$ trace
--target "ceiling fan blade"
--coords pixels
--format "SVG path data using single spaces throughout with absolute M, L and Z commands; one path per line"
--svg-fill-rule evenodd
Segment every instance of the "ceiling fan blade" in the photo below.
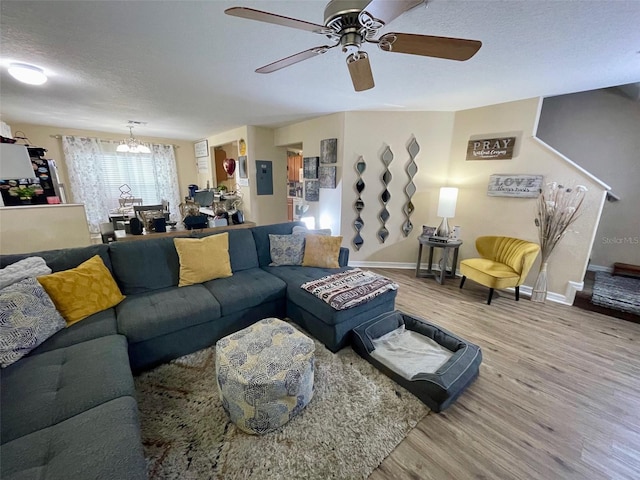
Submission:
M 364 91 L 372 88 L 375 86 L 368 56 L 365 52 L 358 52 L 358 55 L 352 54 L 347 59 L 347 64 L 354 88 L 356 92 Z
M 389 33 L 382 36 L 377 42 L 380 49 L 389 52 L 401 53 L 434 57 L 453 60 L 464 61 L 469 59 L 479 50 L 482 45 L 480 41 L 455 38 L 399 33 Z
M 368 12 L 370 16 L 387 24 L 399 16 L 406 11 L 424 2 L 424 0 L 372 0 L 362 11 Z
M 324 34 L 326 29 L 324 26 L 304 21 L 271 13 L 244 7 L 233 7 L 225 10 L 227 15 L 274 24 L 308 31 L 321 34 Z
M 315 47 L 295 54 L 259 68 L 255 71 L 258 73 L 271 73 L 278 70 L 292 65 L 305 60 L 325 53 L 330 49 L 335 47 L 336 45 L 331 46 L 325 46 Z

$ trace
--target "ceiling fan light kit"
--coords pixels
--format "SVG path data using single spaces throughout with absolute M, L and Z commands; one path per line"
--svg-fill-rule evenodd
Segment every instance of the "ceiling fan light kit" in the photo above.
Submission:
M 383 52 L 401 53 L 461 61 L 469 60 L 481 47 L 481 41 L 454 38 L 402 33 L 387 33 L 376 39 L 380 29 L 405 12 L 423 3 L 425 0 L 331 0 L 327 5 L 324 12 L 324 26 L 289 17 L 244 7 L 233 7 L 224 11 L 228 15 L 299 29 L 328 37 L 336 44 L 315 47 L 284 58 L 257 69 L 256 73 L 270 73 L 325 53 L 340 45 L 343 53 L 347 55 L 346 61 L 355 91 L 363 91 L 373 88 L 375 84 L 368 55 L 362 48 L 364 43 L 376 44 Z

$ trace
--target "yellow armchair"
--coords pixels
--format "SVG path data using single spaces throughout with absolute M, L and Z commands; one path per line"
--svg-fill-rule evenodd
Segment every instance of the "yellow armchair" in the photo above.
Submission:
M 460 268 L 462 275 L 460 286 L 461 290 L 467 278 L 490 288 L 487 303 L 490 304 L 495 289 L 502 289 L 515 286 L 515 300 L 519 301 L 519 286 L 523 283 L 535 260 L 540 250 L 539 244 L 511 237 L 491 236 L 483 236 L 476 239 L 476 248 L 482 258 L 472 258 L 461 261 Z

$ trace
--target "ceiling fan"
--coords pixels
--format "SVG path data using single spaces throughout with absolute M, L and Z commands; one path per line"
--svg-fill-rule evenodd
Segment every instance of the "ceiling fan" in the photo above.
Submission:
M 463 61 L 472 57 L 483 44 L 479 41 L 455 38 L 402 33 L 387 33 L 375 39 L 381 28 L 405 12 L 426 0 L 331 0 L 327 5 L 324 12 L 324 26 L 297 19 L 244 7 L 233 7 L 224 11 L 229 15 L 304 30 L 325 36 L 337 43 L 311 48 L 256 69 L 256 73 L 270 73 L 324 53 L 340 45 L 343 51 L 347 56 L 346 61 L 353 84 L 356 91 L 364 91 L 374 87 L 374 81 L 367 52 L 361 50 L 363 43 L 377 44 L 380 49 L 387 52 L 409 54 Z

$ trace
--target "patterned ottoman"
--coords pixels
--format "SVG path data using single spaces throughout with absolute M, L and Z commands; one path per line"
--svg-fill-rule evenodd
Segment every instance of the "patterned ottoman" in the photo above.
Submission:
M 251 434 L 263 434 L 278 428 L 286 423 L 303 409 L 312 400 L 314 376 L 314 354 L 315 346 L 313 341 L 288 324 L 276 318 L 266 318 L 253 325 L 219 340 L 216 344 L 216 378 L 223 407 L 233 422 L 242 430 Z

